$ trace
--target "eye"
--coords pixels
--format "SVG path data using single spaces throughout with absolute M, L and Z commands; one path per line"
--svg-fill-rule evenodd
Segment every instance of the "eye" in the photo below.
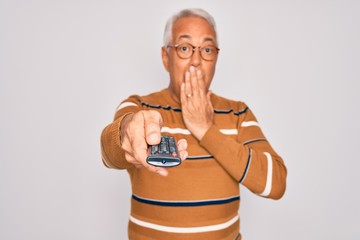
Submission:
M 179 51 L 183 53 L 188 53 L 190 51 L 191 47 L 189 45 L 185 44 L 184 45 L 180 45 L 178 48 L 178 52 Z
M 209 54 L 213 54 L 215 52 L 215 48 L 213 47 L 204 47 L 203 50 L 204 53 Z

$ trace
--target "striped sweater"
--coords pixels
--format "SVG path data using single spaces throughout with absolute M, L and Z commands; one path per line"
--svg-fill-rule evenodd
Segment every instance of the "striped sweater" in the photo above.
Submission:
M 128 228 L 129 240 L 228 240 L 241 239 L 238 213 L 240 201 L 239 183 L 240 183 L 256 194 L 267 198 L 278 199 L 284 194 L 285 190 L 287 170 L 282 159 L 272 148 L 262 132 L 255 117 L 249 108 L 242 102 L 234 101 L 212 94 L 211 99 L 215 113 L 214 124 L 207 132 L 201 141 L 196 140 L 187 129 L 182 119 L 181 106 L 172 99 L 167 89 L 144 96 L 133 95 L 120 104 L 115 115 L 114 121 L 104 129 L 101 136 L 102 158 L 105 165 L 110 168 L 121 169 L 126 169 L 130 177 L 132 186 L 131 213 Z M 189 156 L 180 166 L 168 169 L 170 174 L 165 177 L 134 167 L 125 160 L 125 156 L 120 143 L 120 124 L 123 117 L 128 113 L 151 109 L 158 111 L 162 115 L 163 121 L 162 133 L 179 139 L 183 138 L 187 140 Z

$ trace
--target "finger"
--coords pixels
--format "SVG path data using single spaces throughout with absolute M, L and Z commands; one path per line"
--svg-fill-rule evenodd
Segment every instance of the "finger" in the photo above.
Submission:
M 183 161 L 186 160 L 187 156 L 188 158 L 188 152 L 185 150 L 179 152 L 181 160 Z
M 144 140 L 144 139 L 140 142 L 141 141 L 134 142 L 132 143 L 133 157 L 139 162 L 143 165 L 145 165 L 147 156 L 148 156 L 148 146 Z
M 167 176 L 168 175 L 168 171 L 167 170 L 163 168 L 157 167 L 155 172 L 160 175 L 163 176 Z
M 198 80 L 196 71 L 195 67 L 191 66 L 190 69 L 190 77 L 191 87 L 194 95 L 196 94 L 199 88 L 198 84 Z
M 127 149 L 127 153 L 134 159 L 129 158 L 129 160 L 135 162 L 139 163 L 145 167 L 147 166 L 146 160 L 148 153 L 148 144 L 145 138 L 147 131 L 151 132 L 154 127 L 155 129 L 156 124 L 152 124 L 155 118 L 156 114 L 150 114 L 149 111 L 142 111 L 138 114 L 134 115 L 134 121 L 138 123 L 131 127 L 130 135 L 128 135 L 130 142 L 122 147 Z
M 139 154 L 134 157 L 139 160 L 138 163 L 140 164 L 148 170 L 148 171 L 156 173 L 162 176 L 166 176 L 168 175 L 168 171 L 163 168 L 159 167 L 156 167 L 151 165 L 146 162 L 146 159 L 148 155 L 147 149 L 146 151 L 142 151 L 142 149 L 137 152 L 137 154 Z
M 207 93 L 207 99 L 210 106 L 213 111 L 213 108 L 211 100 L 212 91 L 210 89 Z
M 159 168 L 149 165 L 146 161 L 148 154 L 148 144 L 145 138 L 146 134 L 150 136 L 150 143 L 154 137 L 151 136 L 159 134 L 159 140 L 154 143 L 155 144 L 160 143 L 160 132 L 162 121 L 160 113 L 153 111 L 140 111 L 139 113 L 134 115 L 133 120 L 134 124 L 133 124 L 127 128 L 131 129 L 127 131 L 127 141 L 123 143 L 122 147 L 125 151 L 125 157 L 129 163 L 132 163 L 135 167 L 140 168 L 144 167 L 148 170 L 159 174 L 165 177 L 168 173 L 165 169 Z
M 200 90 L 204 93 L 206 93 L 206 88 L 204 78 L 202 73 L 199 69 L 198 71 L 197 69 L 196 74 L 198 80 L 198 84 L 199 90 Z
M 182 151 L 187 149 L 188 144 L 186 140 L 184 139 L 180 139 L 177 143 L 177 145 L 178 151 Z
M 159 112 L 150 110 L 143 113 L 145 134 L 147 144 L 152 145 L 158 144 L 160 142 L 161 138 L 161 132 L 162 118 L 160 113 Z
M 181 105 L 184 106 L 185 106 L 187 99 L 188 98 L 186 92 L 185 87 L 186 89 L 185 84 L 185 83 L 184 81 L 181 85 L 180 90 L 180 97 Z
M 127 161 L 131 164 L 132 164 L 137 168 L 141 168 L 144 166 L 140 163 L 142 162 L 137 161 L 133 156 L 127 153 L 125 153 L 125 157 Z
M 193 90 L 191 86 L 191 81 L 190 72 L 186 71 L 188 72 L 185 72 L 185 81 L 184 79 L 185 87 L 185 92 L 186 96 L 189 96 L 190 93 L 190 95 L 194 93 L 192 92 Z
M 129 125 L 125 135 L 124 140 L 122 144 L 122 148 L 128 155 L 126 156 L 130 156 L 135 159 L 140 160 L 136 156 L 140 155 L 139 153 L 142 151 L 146 151 L 147 147 L 147 144 L 145 140 L 144 130 L 143 126 L 144 124 L 144 120 L 143 120 L 141 115 L 140 114 L 140 118 L 138 114 L 133 116 L 134 122 L 137 122 L 137 124 L 133 124 Z M 131 157 L 126 159 L 131 160 Z
M 188 145 L 186 140 L 184 139 L 182 139 L 178 141 L 177 145 L 179 153 L 181 160 L 185 160 L 187 158 L 188 154 L 187 150 L 186 150 Z

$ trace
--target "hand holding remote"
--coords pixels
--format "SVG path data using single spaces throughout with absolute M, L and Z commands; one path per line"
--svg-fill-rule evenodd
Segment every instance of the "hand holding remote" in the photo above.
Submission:
M 152 110 L 143 110 L 138 112 L 129 114 L 122 120 L 120 130 L 121 146 L 125 152 L 125 159 L 139 169 L 144 167 L 149 171 L 157 173 L 163 176 L 168 176 L 168 171 L 162 167 L 156 167 L 149 164 L 146 161 L 148 154 L 148 146 L 159 144 L 161 139 L 161 132 L 162 118 L 159 112 Z M 182 161 L 187 158 L 187 144 L 186 140 L 180 140 L 177 144 L 179 156 Z

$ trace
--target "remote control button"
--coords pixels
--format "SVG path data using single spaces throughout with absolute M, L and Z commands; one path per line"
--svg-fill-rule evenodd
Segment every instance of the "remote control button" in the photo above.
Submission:
M 181 164 L 181 161 L 179 155 L 177 151 L 177 148 L 174 137 L 166 136 L 162 136 L 159 144 L 149 146 L 150 150 L 149 152 L 149 156 L 147 158 L 147 162 L 152 165 L 154 166 L 165 167 L 172 167 Z
M 167 146 L 165 142 L 163 143 L 161 143 L 160 148 L 160 152 L 162 153 L 167 151 Z
M 156 145 L 152 146 L 151 150 L 151 154 L 156 154 L 158 151 L 158 147 L 159 146 Z

